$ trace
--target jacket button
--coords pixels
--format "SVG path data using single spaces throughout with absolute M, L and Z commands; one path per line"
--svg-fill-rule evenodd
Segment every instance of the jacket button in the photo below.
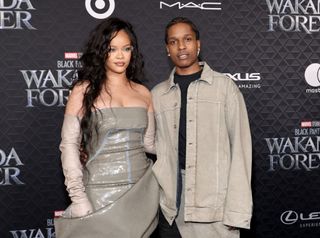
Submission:
M 190 100 L 191 100 L 194 98 L 192 97 L 187 98 Z
M 190 145 L 194 144 L 190 142 L 191 143 L 187 143 Z
M 174 127 L 175 130 L 177 127 L 177 125 L 175 123 L 173 127 Z
M 174 104 L 175 108 L 177 106 L 177 102 L 175 102 Z

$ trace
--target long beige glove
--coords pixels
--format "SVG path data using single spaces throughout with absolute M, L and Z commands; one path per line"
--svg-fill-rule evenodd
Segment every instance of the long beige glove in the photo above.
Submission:
M 62 139 L 60 146 L 62 165 L 63 171 L 65 178 L 65 183 L 68 192 L 71 199 L 72 203 L 65 213 L 65 216 L 78 217 L 85 216 L 93 211 L 92 207 L 85 192 L 85 188 L 83 182 L 83 177 L 82 166 L 79 159 L 79 150 L 81 138 L 80 121 L 76 116 L 65 114 L 64 119 L 61 135 Z
M 156 153 L 155 144 L 155 121 L 154 112 L 150 111 L 148 113 L 148 123 L 147 128 L 145 132 L 144 139 L 144 147 L 146 152 L 154 154 Z

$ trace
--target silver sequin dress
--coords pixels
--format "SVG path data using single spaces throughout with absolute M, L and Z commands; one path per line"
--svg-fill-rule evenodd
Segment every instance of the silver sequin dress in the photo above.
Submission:
M 143 145 L 143 137 L 148 121 L 146 109 L 137 107 L 131 108 L 111 108 L 102 109 L 94 113 L 92 118 L 94 127 L 92 129 L 93 134 L 91 142 L 87 148 L 89 155 L 89 159 L 84 169 L 84 182 L 87 194 L 94 209 L 92 214 L 79 218 L 63 218 L 55 219 L 56 237 L 61 238 L 142 238 L 148 238 L 157 225 L 157 213 L 159 201 L 159 195 L 158 184 L 153 175 L 151 170 L 152 162 L 146 157 Z

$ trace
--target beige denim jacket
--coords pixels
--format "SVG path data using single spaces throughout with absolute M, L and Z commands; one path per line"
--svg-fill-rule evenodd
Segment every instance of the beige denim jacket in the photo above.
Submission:
M 185 196 L 185 221 L 202 222 L 208 222 L 221 221 L 226 225 L 243 228 L 249 228 L 252 212 L 251 173 L 252 161 L 252 152 L 251 137 L 246 107 L 243 97 L 236 84 L 229 78 L 213 70 L 205 63 L 199 63 L 204 66 L 201 78 L 191 83 L 188 89 L 187 102 L 187 121 Z M 156 177 L 161 187 L 160 198 L 161 209 L 171 225 L 177 215 L 176 200 L 177 195 L 178 147 L 179 121 L 180 111 L 180 90 L 173 80 L 175 70 L 172 70 L 169 79 L 155 86 L 152 91 L 156 120 L 156 140 L 157 160 L 153 168 Z

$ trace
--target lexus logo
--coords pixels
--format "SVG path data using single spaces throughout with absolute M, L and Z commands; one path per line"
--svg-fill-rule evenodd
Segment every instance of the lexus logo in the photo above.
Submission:
M 282 213 L 280 218 L 281 222 L 287 225 L 289 225 L 293 224 L 298 221 L 298 213 L 294 212 L 296 211 L 288 210 L 290 211 L 284 211 L 286 212 Z
M 102 11 L 106 6 L 106 2 L 105 0 L 85 0 L 85 6 L 89 14 L 93 17 L 99 19 L 104 19 L 110 16 L 113 12 L 115 8 L 115 0 L 108 0 L 109 4 L 109 8 L 104 12 L 100 13 L 96 12 L 92 7 L 92 2 L 94 1 L 94 4 L 96 8 Z

